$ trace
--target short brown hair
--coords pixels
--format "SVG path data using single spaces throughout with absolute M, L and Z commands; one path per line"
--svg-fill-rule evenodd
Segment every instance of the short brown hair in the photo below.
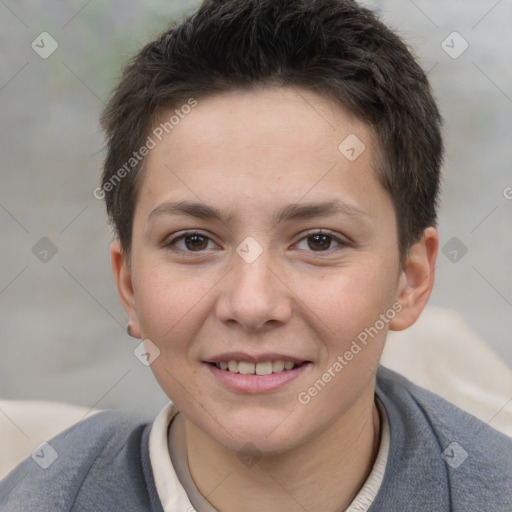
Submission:
M 333 97 L 372 127 L 382 156 L 377 172 L 381 183 L 391 196 L 396 212 L 400 253 L 402 260 L 409 247 L 419 239 L 426 227 L 435 226 L 437 218 L 437 201 L 443 152 L 443 144 L 440 131 L 441 119 L 426 76 L 402 40 L 368 10 L 349 0 L 206 0 L 196 13 L 175 25 L 141 50 L 125 68 L 121 79 L 102 116 L 102 125 L 106 133 L 108 149 L 102 177 L 102 185 L 108 213 L 124 251 L 130 252 L 134 211 L 141 180 L 141 170 L 144 159 L 139 156 L 129 169 L 125 165 L 145 143 L 156 119 L 163 111 L 209 95 L 260 86 L 299 86 Z

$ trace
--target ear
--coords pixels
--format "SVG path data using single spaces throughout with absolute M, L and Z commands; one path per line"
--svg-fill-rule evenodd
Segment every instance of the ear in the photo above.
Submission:
M 134 291 L 133 287 L 130 262 L 123 251 L 120 243 L 117 239 L 111 245 L 110 251 L 112 271 L 117 290 L 118 296 L 123 307 L 129 318 L 130 326 L 130 335 L 136 338 L 141 338 L 141 332 L 140 325 L 134 305 Z
M 397 302 L 401 304 L 402 308 L 389 325 L 390 330 L 399 331 L 408 328 L 416 321 L 429 299 L 435 281 L 435 266 L 437 257 L 439 241 L 438 233 L 434 227 L 428 227 L 423 233 L 421 240 L 412 246 L 408 252 L 406 263 L 400 274 L 397 298 Z

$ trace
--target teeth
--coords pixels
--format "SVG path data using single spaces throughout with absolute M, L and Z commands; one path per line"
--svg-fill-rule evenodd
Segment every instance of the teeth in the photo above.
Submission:
M 285 366 L 285 365 L 284 361 L 280 360 L 276 361 L 275 360 L 272 364 L 272 371 L 278 373 L 276 372 L 281 372 L 284 370 Z
M 254 374 L 255 372 L 255 365 L 254 363 L 240 362 L 238 364 L 238 369 L 239 373 L 246 375 Z
M 255 371 L 257 375 L 268 375 L 272 373 L 272 371 L 273 367 L 272 362 L 261 362 L 256 364 L 256 366 Z
M 280 360 L 261 362 L 256 364 L 242 361 L 231 360 L 227 362 L 223 361 L 216 364 L 216 368 L 233 373 L 238 373 L 246 375 L 259 375 L 261 376 L 293 369 L 297 365 L 293 362 Z

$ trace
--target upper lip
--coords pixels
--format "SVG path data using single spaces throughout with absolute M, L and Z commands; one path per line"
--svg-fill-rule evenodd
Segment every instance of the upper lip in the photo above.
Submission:
M 297 364 L 309 361 L 303 358 L 298 358 L 293 356 L 272 352 L 257 354 L 250 354 L 242 352 L 226 352 L 211 357 L 204 361 L 208 363 L 213 363 L 228 362 L 232 360 L 251 363 L 255 363 L 281 360 L 287 362 L 289 361 Z

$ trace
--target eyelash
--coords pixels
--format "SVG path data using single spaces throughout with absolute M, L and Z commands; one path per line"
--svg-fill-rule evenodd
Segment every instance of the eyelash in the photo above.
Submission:
M 177 252 L 192 254 L 200 254 L 205 252 L 209 249 L 205 249 L 198 251 L 193 251 L 185 249 L 180 249 L 176 248 L 176 243 L 189 237 L 195 236 L 199 236 L 209 241 L 213 241 L 210 237 L 199 231 L 187 231 L 174 238 L 167 240 L 162 243 L 162 247 Z M 302 241 L 314 236 L 325 236 L 330 238 L 332 242 L 339 244 L 334 248 L 330 248 L 323 251 L 315 251 L 311 250 L 306 252 L 322 254 L 329 254 L 338 249 L 349 246 L 351 244 L 346 240 L 344 240 L 328 231 L 322 230 L 316 230 L 306 234 L 293 245 L 296 245 Z

